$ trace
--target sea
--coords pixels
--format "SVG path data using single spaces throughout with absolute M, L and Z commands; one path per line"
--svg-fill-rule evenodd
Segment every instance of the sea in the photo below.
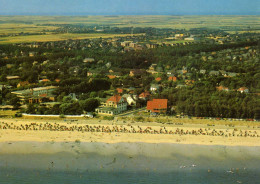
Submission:
M 108 144 L 102 143 L 57 143 L 57 145 L 51 143 L 48 148 L 59 147 L 58 151 L 52 152 L 42 153 L 42 144 L 36 143 L 19 143 L 26 144 L 25 147 L 32 144 L 32 147 L 37 147 L 41 152 L 35 150 L 30 153 L 14 153 L 10 154 L 4 153 L 0 153 L 0 184 L 81 184 L 104 184 L 108 183 L 115 184 L 127 183 L 132 184 L 169 184 L 236 184 L 240 183 L 249 184 L 260 184 L 260 147 L 238 147 L 216 146 L 189 145 L 167 144 L 127 143 Z M 1 150 L 9 145 L 0 146 Z

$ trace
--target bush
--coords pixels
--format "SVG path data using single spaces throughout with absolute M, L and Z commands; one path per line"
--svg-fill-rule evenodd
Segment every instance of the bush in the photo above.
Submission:
M 61 118 L 65 118 L 65 115 L 64 114 L 60 114 L 59 118 L 60 117 Z
M 106 120 L 114 120 L 114 116 L 104 116 L 103 119 Z
M 134 120 L 139 122 L 143 122 L 144 120 L 144 118 L 140 116 L 136 117 L 135 116 Z
M 18 117 L 22 117 L 22 114 L 21 113 L 17 113 L 13 116 Z

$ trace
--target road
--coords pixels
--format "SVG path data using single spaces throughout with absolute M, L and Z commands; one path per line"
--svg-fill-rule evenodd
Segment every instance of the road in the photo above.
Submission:
M 147 110 L 146 109 L 146 107 L 142 107 L 144 108 L 135 109 L 130 111 L 126 111 L 125 113 L 122 113 L 118 115 L 116 115 L 116 117 L 120 117 L 129 116 L 134 115 L 132 114 L 139 112 Z

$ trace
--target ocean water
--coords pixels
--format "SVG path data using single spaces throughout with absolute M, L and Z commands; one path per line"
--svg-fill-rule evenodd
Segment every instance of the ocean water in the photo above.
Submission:
M 256 184 L 260 183 L 260 148 L 256 147 L 236 147 L 214 146 L 181 145 L 167 144 L 122 143 L 115 144 L 93 143 L 78 144 L 72 143 L 65 144 L 61 143 L 47 146 L 50 150 L 50 146 L 56 149 L 55 153 L 51 152 L 45 153 L 39 153 L 36 148 L 41 151 L 43 146 L 37 143 L 20 143 L 26 148 L 29 144 L 36 149 L 31 151 L 32 153 L 14 153 L 10 154 L 0 153 L 0 184 L 55 184 L 59 183 L 66 184 L 83 184 L 88 183 L 101 184 L 105 183 L 118 184 L 124 183 L 135 184 L 146 184 L 159 183 L 166 184 L 170 183 L 185 184 L 230 184 L 235 183 Z M 11 145 L 2 145 L 0 149 L 7 148 Z
M 115 184 L 127 183 L 132 184 L 155 184 L 159 183 L 166 184 L 170 184 L 174 183 L 181 184 L 228 184 L 236 183 L 259 184 L 259 172 L 249 170 L 233 174 L 226 173 L 221 171 L 213 171 L 210 173 L 204 170 L 189 171 L 171 172 L 154 172 L 150 171 L 146 172 L 130 172 L 118 171 L 114 172 L 96 171 L 75 172 L 34 170 L 30 170 L 16 169 L 1 169 L 0 178 L 0 183 L 3 184 L 37 184 L 46 184 L 44 183 L 53 184 L 61 183 L 64 184 L 83 184 L 87 183 L 100 184 L 104 184 L 108 183 Z

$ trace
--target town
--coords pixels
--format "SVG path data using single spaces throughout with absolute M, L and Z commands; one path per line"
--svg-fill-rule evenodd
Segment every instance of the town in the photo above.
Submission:
M 234 34 L 208 29 L 201 29 L 181 30 L 150 28 L 123 28 L 99 27 L 95 26 L 88 28 L 76 27 L 72 25 L 65 25 L 54 31 L 61 32 L 106 32 L 111 33 L 118 32 L 131 35 L 122 37 L 85 39 L 44 42 L 23 43 L 0 45 L 0 62 L 1 66 L 0 87 L 1 96 L 0 102 L 2 110 L 18 110 L 17 117 L 23 113 L 43 115 L 74 115 L 89 114 L 97 116 L 115 116 L 129 111 L 138 112 L 133 110 L 142 109 L 143 115 L 156 115 L 205 117 L 251 119 L 259 119 L 259 105 L 257 99 L 259 95 L 259 34 L 254 33 Z

